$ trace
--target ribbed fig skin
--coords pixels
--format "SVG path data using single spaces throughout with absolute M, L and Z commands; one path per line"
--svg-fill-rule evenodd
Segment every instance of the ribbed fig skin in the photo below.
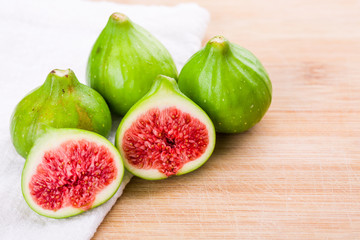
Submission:
M 272 86 L 266 70 L 258 59 L 250 52 L 244 48 L 230 42 L 221 36 L 216 36 L 209 41 L 205 47 L 193 55 L 183 68 L 179 76 L 179 87 L 181 91 L 201 107 L 205 110 L 214 123 L 216 131 L 224 133 L 239 133 L 247 130 L 260 121 L 268 109 L 270 105 L 272 97 Z
M 44 131 L 46 127 L 61 128 L 76 128 L 83 129 L 95 132 L 106 137 L 109 135 L 112 123 L 110 111 L 105 101 L 99 93 L 87 86 L 80 83 L 71 69 L 66 70 L 54 70 L 50 72 L 44 84 L 30 93 L 21 100 L 16 107 L 12 115 L 10 129 L 12 141 L 18 153 L 25 158 L 28 154 L 35 141 Z
M 107 24 L 96 41 L 89 57 L 87 68 L 87 83 L 101 94 L 108 103 L 112 112 L 123 116 L 130 108 L 135 103 L 148 92 L 153 82 L 157 75 L 162 74 L 175 78 L 177 77 L 177 72 L 176 67 L 169 53 L 163 45 L 153 36 L 147 31 L 138 25 L 134 23 L 124 15 L 119 13 L 115 13 L 111 15 Z

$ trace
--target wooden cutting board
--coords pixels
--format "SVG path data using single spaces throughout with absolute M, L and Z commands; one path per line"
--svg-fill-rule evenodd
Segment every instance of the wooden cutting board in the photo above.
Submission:
M 355 0 L 329 1 L 276 0 L 272 1 L 198 0 L 199 4 L 209 10 L 212 17 L 205 41 L 217 34 L 222 34 L 230 40 L 245 47 L 258 56 L 268 71 L 273 84 L 273 101 L 268 112 L 262 121 L 248 132 L 236 135 L 218 135 L 216 149 L 210 160 L 199 170 L 181 177 L 176 177 L 163 181 L 149 181 L 133 178 L 96 233 L 93 239 L 360 239 L 360 2 Z M 129 4 L 160 4 L 173 5 L 182 1 L 175 1 L 117 0 Z

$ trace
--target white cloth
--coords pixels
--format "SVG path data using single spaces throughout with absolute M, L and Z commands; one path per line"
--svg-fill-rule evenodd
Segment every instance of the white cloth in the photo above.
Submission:
M 199 49 L 209 20 L 208 12 L 195 4 L 183 4 L 172 7 L 159 6 L 123 5 L 106 2 L 98 2 L 75 0 L 35 0 L 31 1 L 9 0 L 0 0 L 0 6 L 0 100 L 1 104 L 0 129 L 0 239 L 4 240 L 59 239 L 90 239 L 105 216 L 122 193 L 131 176 L 126 175 L 120 189 L 113 198 L 101 206 L 78 216 L 59 220 L 42 217 L 31 210 L 27 205 L 22 196 L 20 182 L 22 168 L 25 160 L 16 153 L 10 141 L 9 126 L 9 120 L 12 112 L 18 102 L 31 90 L 42 84 L 50 71 L 55 68 L 63 69 L 72 68 L 80 81 L 84 83 L 87 59 L 92 46 L 112 12 L 121 12 L 126 14 L 135 22 L 149 30 L 169 49 L 179 69 L 194 52 Z M 119 121 L 114 124 L 111 140 L 113 143 L 114 133 Z

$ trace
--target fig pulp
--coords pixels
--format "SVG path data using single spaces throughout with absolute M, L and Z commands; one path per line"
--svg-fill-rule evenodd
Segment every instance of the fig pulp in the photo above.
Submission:
M 50 72 L 44 84 L 23 98 L 16 107 L 12 116 L 10 129 L 11 133 L 12 141 L 18 153 L 25 158 L 33 145 L 35 140 L 44 132 L 44 127 L 49 126 L 55 128 L 78 128 L 93 131 L 107 137 L 111 129 L 111 116 L 110 111 L 105 101 L 99 93 L 87 86 L 80 83 L 77 79 L 73 71 L 69 69 L 65 70 L 59 70 L 57 69 Z
M 124 171 L 122 160 L 116 148 L 105 138 L 95 133 L 78 129 L 51 129 L 47 128 L 46 132 L 39 138 L 36 141 L 27 158 L 22 174 L 22 190 L 25 200 L 32 209 L 39 214 L 47 217 L 56 218 L 63 218 L 73 216 L 85 211 L 93 208 L 105 202 L 113 196 L 119 187 L 123 177 Z
M 205 163 L 212 153 L 215 145 L 215 129 L 210 119 L 203 110 L 183 94 L 179 90 L 175 79 L 160 75 L 156 80 L 149 92 L 131 108 L 122 120 L 117 131 L 115 140 L 116 146 L 119 150 L 124 162 L 125 167 L 132 173 L 137 176 L 146 179 L 153 180 L 166 178 L 173 175 L 182 175 L 198 168 Z
M 272 86 L 268 75 L 259 60 L 249 51 L 237 45 L 230 42 L 221 36 L 216 36 L 209 41 L 204 48 L 194 54 L 181 70 L 178 81 L 180 90 L 207 112 L 214 124 L 217 131 L 224 133 L 236 133 L 246 131 L 260 121 L 268 109 L 270 105 L 272 97 Z
M 128 17 L 120 13 L 115 13 L 111 15 L 107 24 L 96 41 L 89 57 L 87 68 L 87 81 L 89 85 L 100 93 L 108 103 L 112 112 L 123 116 L 130 108 L 135 103 L 148 92 L 153 82 L 157 75 L 162 74 L 172 77 L 177 77 L 177 72 L 176 67 L 169 53 L 166 49 L 157 39 L 144 29 L 131 21 Z

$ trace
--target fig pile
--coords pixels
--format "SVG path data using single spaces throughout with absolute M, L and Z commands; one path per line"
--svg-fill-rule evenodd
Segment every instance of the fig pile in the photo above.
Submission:
M 52 70 L 43 84 L 24 97 L 17 105 L 12 116 L 10 130 L 13 144 L 17 152 L 26 159 L 22 173 L 21 185 L 24 198 L 30 208 L 41 215 L 52 218 L 64 218 L 76 215 L 101 205 L 113 196 L 121 184 L 125 169 L 134 175 L 144 179 L 157 180 L 188 173 L 197 169 L 209 159 L 214 149 L 216 136 L 215 131 L 223 133 L 238 133 L 248 130 L 261 120 L 270 106 L 272 95 L 272 86 L 266 71 L 258 59 L 247 50 L 229 41 L 222 36 L 216 36 L 209 40 L 205 47 L 193 55 L 185 65 L 178 76 L 176 67 L 171 56 L 165 47 L 145 29 L 133 22 L 124 14 L 114 13 L 97 39 L 89 56 L 87 68 L 87 82 L 89 87 L 80 83 L 72 70 Z M 115 146 L 107 140 L 112 124 L 111 113 L 123 116 L 115 136 Z

